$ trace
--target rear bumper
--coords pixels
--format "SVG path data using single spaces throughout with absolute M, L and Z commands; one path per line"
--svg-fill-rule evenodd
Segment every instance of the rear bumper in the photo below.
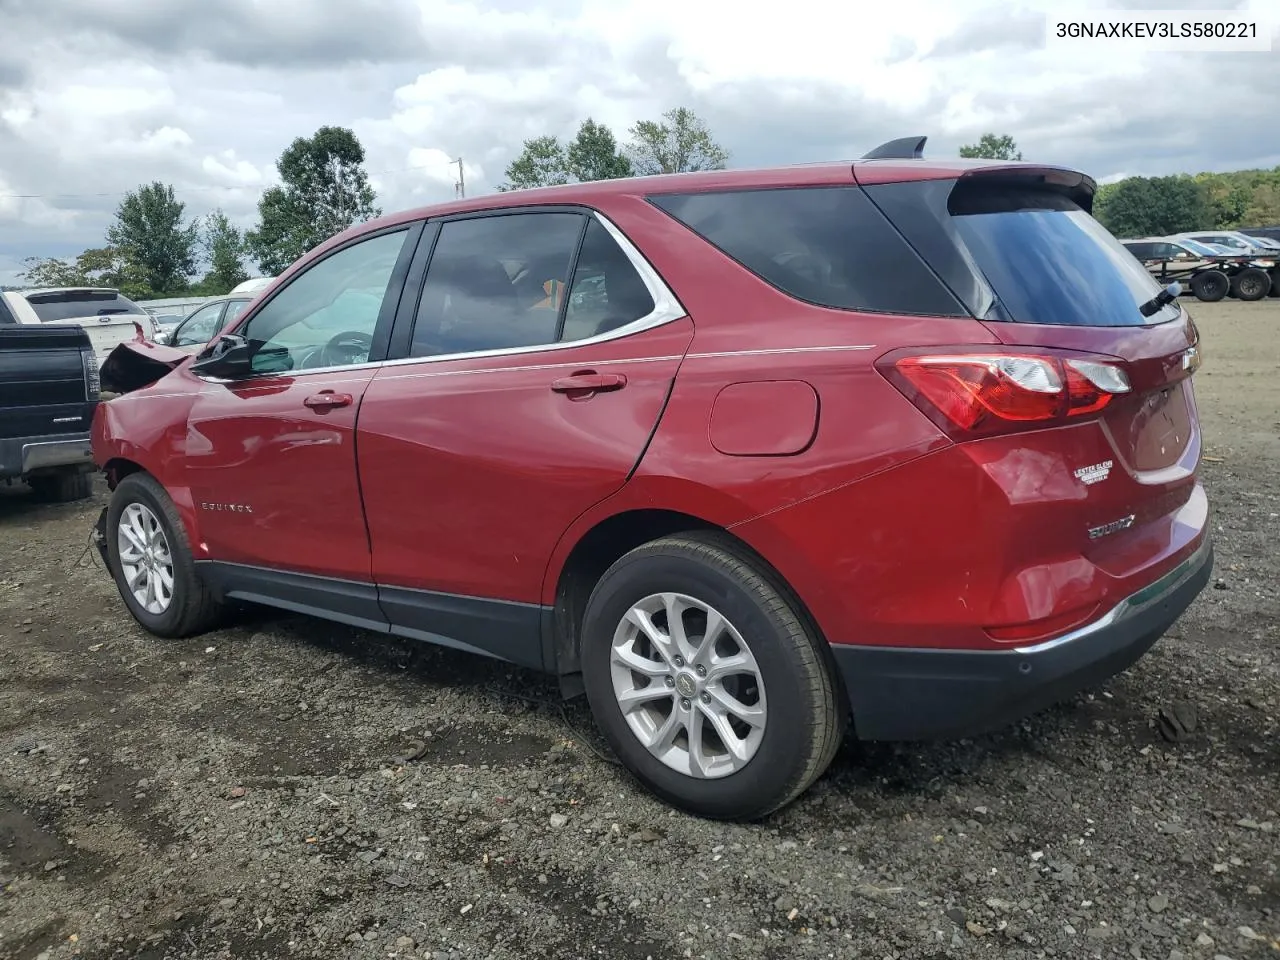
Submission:
M 93 468 L 91 442 L 89 434 L 79 434 L 10 438 L 0 439 L 0 478 L 15 478 L 44 470 L 83 465 L 86 470 Z
M 877 647 L 832 644 L 831 648 L 851 703 L 857 737 L 866 740 L 917 740 L 969 736 L 1003 726 L 1067 698 L 1128 668 L 1139 659 L 1189 606 L 1209 581 L 1214 561 L 1213 547 L 1207 537 L 1197 551 L 1160 579 L 1133 594 L 1092 623 L 1055 639 L 1025 647 L 994 651 Z

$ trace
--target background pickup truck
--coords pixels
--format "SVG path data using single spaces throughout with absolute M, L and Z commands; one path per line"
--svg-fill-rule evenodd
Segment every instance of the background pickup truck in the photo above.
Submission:
M 91 495 L 93 466 L 89 433 L 100 391 L 99 364 L 87 333 L 80 325 L 19 324 L 0 299 L 0 481 L 22 480 L 42 499 L 67 502 Z

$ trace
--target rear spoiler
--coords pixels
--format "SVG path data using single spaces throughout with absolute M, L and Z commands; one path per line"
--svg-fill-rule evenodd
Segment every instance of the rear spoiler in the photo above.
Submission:
M 981 178 L 992 183 L 1004 182 L 1025 186 L 1029 183 L 1064 194 L 1084 210 L 1091 213 L 1097 186 L 1094 179 L 1080 171 L 1064 167 L 1016 161 L 958 160 L 954 172 L 958 180 Z M 881 144 L 864 155 L 860 160 L 922 160 L 927 135 L 898 138 Z M 947 162 L 942 161 L 939 167 L 939 177 Z

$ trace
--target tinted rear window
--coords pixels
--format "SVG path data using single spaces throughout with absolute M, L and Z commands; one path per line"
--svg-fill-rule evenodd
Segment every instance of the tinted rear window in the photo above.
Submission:
M 968 181 L 940 180 L 867 186 L 867 193 L 977 316 L 987 319 L 1074 326 L 1134 326 L 1164 322 L 1179 317 L 1179 307 L 1169 304 L 1147 319 L 1138 308 L 1162 289 L 1137 258 L 1070 197 L 1055 189 L 977 178 Z
M 75 318 L 121 314 L 146 315 L 145 311 L 132 301 L 114 292 L 92 291 L 60 291 L 25 295 L 26 299 L 42 322 L 59 322 Z
M 649 200 L 764 280 L 797 299 L 825 307 L 901 314 L 965 316 L 965 310 L 857 186 L 775 189 L 654 196 Z

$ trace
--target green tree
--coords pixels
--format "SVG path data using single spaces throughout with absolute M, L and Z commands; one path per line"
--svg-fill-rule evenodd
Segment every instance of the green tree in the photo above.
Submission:
M 241 231 L 233 225 L 220 208 L 205 216 L 202 241 L 210 267 L 200 284 L 202 294 L 215 296 L 227 293 L 248 277 L 243 261 L 247 248 Z
M 580 126 L 573 140 L 566 147 L 554 136 L 547 135 L 524 141 L 521 152 L 505 170 L 505 182 L 497 189 L 505 191 L 626 177 L 633 175 L 631 162 L 619 149 L 615 136 L 610 129 L 588 117 Z
M 969 159 L 989 159 L 1009 161 L 1021 161 L 1023 157 L 1011 135 L 998 135 L 992 132 L 982 134 L 977 143 L 963 146 L 959 149 L 959 157 Z
M 26 267 L 21 277 L 26 285 L 34 287 L 110 287 L 118 289 L 126 296 L 136 299 L 147 299 L 156 295 L 148 285 L 144 269 L 131 261 L 120 250 L 110 247 L 85 250 L 71 262 L 62 259 L 29 257 L 23 261 Z
M 564 148 L 555 136 L 546 135 L 525 141 L 521 152 L 505 171 L 506 182 L 498 187 L 500 191 L 507 191 L 565 184 L 571 182 L 568 170 L 568 159 Z
M 1118 237 L 1133 238 L 1144 236 L 1165 235 L 1209 227 L 1213 217 L 1203 184 L 1188 176 L 1181 175 L 1155 178 L 1132 177 L 1114 184 L 1095 200 L 1094 213 L 1098 220 Z
M 1274 182 L 1260 184 L 1252 191 L 1249 205 L 1241 218 L 1244 225 L 1252 227 L 1259 226 L 1280 226 L 1280 176 Z
M 569 145 L 565 154 L 568 173 L 576 180 L 585 182 L 630 177 L 633 173 L 633 166 L 628 157 L 620 151 L 615 136 L 609 128 L 588 117 L 581 125 L 574 139 Z
M 246 235 L 247 249 L 267 273 L 278 274 L 305 253 L 353 224 L 375 218 L 381 213 L 363 167 L 365 152 L 356 135 L 348 128 L 323 126 L 310 138 L 298 137 L 284 150 L 276 164 L 282 183 L 265 191 L 259 201 L 260 226 Z
M 198 224 L 185 221 L 185 204 L 176 199 L 173 187 L 157 181 L 143 186 L 125 195 L 117 210 L 115 222 L 106 230 L 107 243 L 129 261 L 142 269 L 147 286 L 158 296 L 182 292 L 195 268 L 195 252 L 199 229 Z
M 626 152 L 637 175 L 645 175 L 725 169 L 729 158 L 729 152 L 714 140 L 706 124 L 685 106 L 666 111 L 661 121 L 639 121 L 629 131 L 631 139 L 627 145 Z

